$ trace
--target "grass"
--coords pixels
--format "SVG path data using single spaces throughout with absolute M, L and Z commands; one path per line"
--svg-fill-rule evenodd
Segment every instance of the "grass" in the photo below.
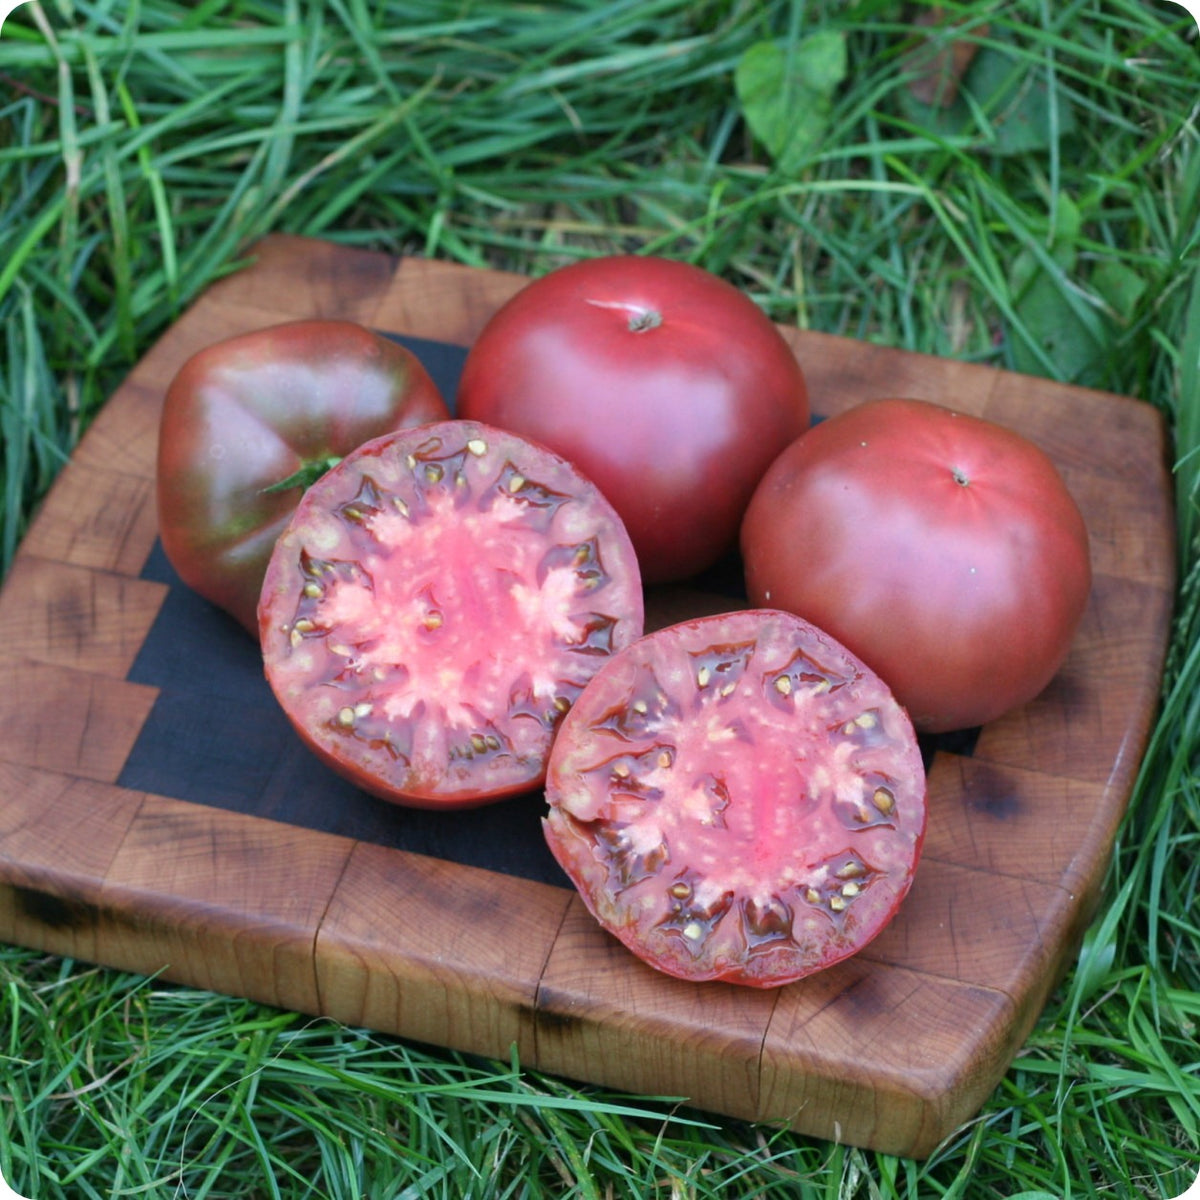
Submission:
M 1174 1197 L 1200 1173 L 1200 934 L 1194 901 L 1200 868 L 1200 146 L 1200 46 L 1194 21 L 1167 0 L 960 0 L 943 6 L 977 50 L 969 92 L 949 111 L 916 104 L 906 87 L 920 10 L 886 0 L 617 0 L 560 4 L 394 0 L 135 2 L 22 3 L 0 31 L 0 569 L 10 562 L 32 509 L 107 396 L 163 329 L 214 279 L 239 267 L 255 237 L 275 229 L 537 274 L 577 256 L 640 249 L 698 262 L 745 287 L 775 318 L 826 331 L 1085 383 L 1137 396 L 1166 414 L 1175 440 L 1180 593 L 1161 714 L 1118 840 L 1105 900 L 1080 957 L 983 1111 L 924 1163 L 838 1146 L 540 1076 L 519 1063 L 485 1062 L 12 947 L 0 947 L 0 1172 L 23 1196 L 334 1197 L 794 1197 L 844 1200 L 904 1197 Z M 792 141 L 735 86 L 747 48 L 775 40 Z

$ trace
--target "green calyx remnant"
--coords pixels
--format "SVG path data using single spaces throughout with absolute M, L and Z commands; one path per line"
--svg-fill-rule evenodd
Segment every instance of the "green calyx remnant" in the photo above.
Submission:
M 330 469 L 341 461 L 341 456 L 329 456 L 324 458 L 308 461 L 291 475 L 263 489 L 261 494 L 274 494 L 298 488 L 304 491 Z

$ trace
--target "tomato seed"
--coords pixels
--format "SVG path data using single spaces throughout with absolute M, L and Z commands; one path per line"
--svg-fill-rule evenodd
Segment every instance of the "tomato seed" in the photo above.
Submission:
M 784 675 L 776 678 L 774 682 L 774 686 L 776 691 L 785 696 L 790 695 L 792 691 L 792 682 L 789 676 Z
M 467 448 L 470 453 L 477 457 L 482 457 L 487 451 L 487 443 L 482 439 L 472 439 L 467 442 Z
M 841 895 L 835 894 L 829 898 L 829 906 L 832 911 L 837 912 L 843 912 L 846 906 L 846 901 Z
M 887 817 L 893 813 L 895 806 L 895 797 L 889 789 L 882 787 L 878 787 L 873 794 L 872 801 L 877 810 Z

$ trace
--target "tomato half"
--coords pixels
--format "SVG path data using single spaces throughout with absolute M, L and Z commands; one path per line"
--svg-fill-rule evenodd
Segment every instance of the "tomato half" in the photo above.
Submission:
M 656 257 L 614 256 L 569 265 L 531 282 L 491 318 L 467 356 L 458 392 L 458 414 L 524 433 L 576 463 L 607 495 L 629 529 L 647 583 L 682 578 L 707 568 L 736 543 L 739 520 L 760 476 L 772 459 L 809 425 L 807 391 L 801 369 L 783 336 L 752 300 L 733 285 L 696 266 Z
M 620 520 L 603 496 L 566 461 L 521 437 L 473 422 L 450 421 L 375 438 L 345 457 L 308 489 L 269 560 L 260 608 L 260 635 L 267 678 L 295 728 L 320 758 L 367 791 L 391 801 L 425 807 L 461 807 L 493 800 L 541 783 L 552 737 L 571 704 L 600 665 L 643 632 L 643 599 L 635 555 Z
M 550 810 L 543 824 L 550 848 L 599 922 L 652 967 L 688 980 L 719 980 L 761 987 L 785 984 L 854 954 L 885 927 L 911 885 L 926 826 L 926 789 L 921 756 L 910 721 L 880 679 L 832 638 L 791 614 L 757 609 L 696 619 L 649 634 L 604 664 L 565 717 L 551 755 L 546 787 Z
M 792 610 L 836 636 L 884 678 L 922 731 L 935 732 L 978 726 L 1031 699 L 1044 689 L 1064 661 L 1086 606 L 1091 584 L 1088 534 L 1081 513 L 1051 459 L 1031 441 L 1000 425 L 922 401 L 884 400 L 860 405 L 815 426 L 771 464 L 747 511 L 741 536 L 747 590 L 752 603 Z
M 256 609 L 267 559 L 308 482 L 359 444 L 388 431 L 444 419 L 449 415 L 444 399 L 420 362 L 409 350 L 354 323 L 334 320 L 305 320 L 260 329 L 216 343 L 189 358 L 168 387 L 161 419 L 158 448 L 157 495 L 160 536 L 167 558 L 187 585 L 232 615 L 250 631 L 257 632 Z

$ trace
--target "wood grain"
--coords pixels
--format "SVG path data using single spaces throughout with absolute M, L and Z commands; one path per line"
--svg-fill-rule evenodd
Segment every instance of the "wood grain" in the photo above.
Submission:
M 145 796 L 104 875 L 96 933 L 98 960 L 106 964 L 309 1013 L 321 1012 L 313 951 L 313 937 L 354 846 L 350 841 L 327 835 L 317 839 L 296 827 L 155 796 Z
M 54 663 L 121 680 L 126 677 L 159 609 L 165 589 L 161 585 L 107 571 L 94 571 L 71 564 L 24 555 L 15 563 L 0 594 L 0 644 L 21 646 L 26 656 L 43 663 Z
M 96 936 L 102 913 L 101 893 L 105 876 L 138 809 L 140 795 L 75 777 L 60 770 L 46 771 L 6 762 L 0 764 L 0 854 L 4 883 L 0 890 L 0 925 L 9 941 L 89 961 L 103 961 Z
M 335 891 L 318 936 L 317 965 L 323 1012 L 347 1023 L 403 1032 L 418 1040 L 480 1054 L 499 1054 L 515 1044 L 523 1061 L 534 1061 L 533 1021 L 539 977 L 557 937 L 570 894 L 563 889 L 366 844 L 358 844 Z
M 415 258 L 402 260 L 313 240 L 276 235 L 255 246 L 248 266 L 209 289 L 151 348 L 101 412 L 36 516 L 0 594 L 0 635 L 13 650 L 0 717 L 0 936 L 21 944 L 251 998 L 469 1052 L 508 1057 L 567 1077 L 685 1101 L 699 1108 L 900 1154 L 926 1155 L 975 1112 L 998 1082 L 1067 965 L 1098 901 L 1117 829 L 1154 719 L 1175 585 L 1167 436 L 1159 414 L 1136 400 L 807 331 L 783 329 L 806 371 L 816 412 L 826 416 L 872 396 L 907 395 L 954 405 L 1012 426 L 1042 445 L 1059 465 L 1089 524 L 1096 582 L 1083 626 L 1065 666 L 1042 697 L 980 730 L 972 746 L 935 745 L 929 776 L 931 825 L 915 886 L 894 923 L 855 959 L 776 992 L 679 982 L 653 972 L 599 928 L 570 888 L 278 819 L 279 777 L 264 813 L 239 811 L 233 793 L 204 802 L 118 782 L 169 695 L 134 677 L 155 628 L 178 617 L 174 585 L 145 575 L 156 540 L 154 481 L 158 416 L 165 387 L 189 355 L 227 335 L 306 316 L 341 316 L 395 333 L 467 347 L 499 304 L 525 284 L 522 277 Z M 678 584 L 647 596 L 650 625 L 738 606 L 736 594 Z M 187 762 L 220 767 L 228 746 L 200 720 Z M 270 721 L 234 710 L 243 740 L 279 736 Z M 272 762 L 281 746 L 239 747 Z M 221 653 L 257 654 L 248 639 Z
M 940 1141 L 976 1112 L 1017 1048 L 1026 1026 L 1010 999 L 1002 993 L 919 972 L 852 959 L 788 988 L 779 998 L 762 1050 L 760 1120 L 783 1122 L 817 1136 L 903 1155 L 922 1157 L 932 1153 Z
M 693 1105 L 753 1120 L 760 1110 L 759 1075 L 763 1041 L 779 992 L 747 989 L 720 983 L 699 987 L 661 975 L 633 956 L 596 924 L 578 897 L 574 897 L 540 981 L 537 1011 L 537 1062 L 549 1071 L 637 1092 L 687 1097 Z

